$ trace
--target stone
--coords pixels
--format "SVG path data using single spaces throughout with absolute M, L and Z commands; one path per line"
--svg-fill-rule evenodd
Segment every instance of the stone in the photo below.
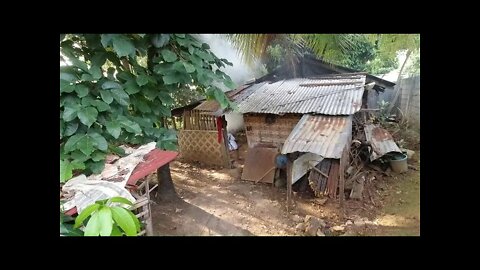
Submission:
M 183 211 L 183 209 L 180 209 L 176 208 L 175 213 L 179 213 Z
M 316 198 L 314 201 L 315 203 L 321 205 L 321 206 L 325 205 L 325 204 L 328 200 L 328 198 L 321 198 L 323 199 Z
M 334 226 L 330 229 L 333 229 L 331 230 L 338 233 L 339 232 L 343 232 L 345 229 L 345 227 L 340 225 L 336 225 L 338 226 Z
M 293 215 L 292 218 L 293 221 L 299 223 L 297 222 L 302 222 L 303 219 L 299 216 L 297 215 Z
M 325 234 L 319 229 L 318 228 L 316 235 L 317 236 L 325 236 Z
M 351 220 L 347 220 L 347 222 L 345 224 L 346 226 L 351 225 L 353 225 L 353 222 Z
M 365 226 L 365 222 L 364 220 L 359 218 L 359 219 L 354 220 L 354 225 L 357 226 Z
M 304 232 L 306 228 L 306 227 L 305 223 L 301 223 L 297 224 L 296 228 L 295 226 L 296 231 L 300 232 Z

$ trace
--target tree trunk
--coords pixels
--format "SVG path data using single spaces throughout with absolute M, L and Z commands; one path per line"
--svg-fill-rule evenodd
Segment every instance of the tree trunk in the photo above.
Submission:
M 178 195 L 176 191 L 172 180 L 169 165 L 168 163 L 157 170 L 157 174 L 158 184 L 156 198 L 157 202 L 163 201 L 166 200 L 171 200 L 178 199 Z
M 391 111 L 395 105 L 397 100 L 399 96 L 401 91 L 400 84 L 401 77 L 406 63 L 408 60 L 411 53 L 411 50 L 407 50 L 406 57 L 402 65 L 396 82 L 397 86 L 397 90 L 395 94 L 394 98 L 389 106 L 387 113 L 388 112 L 389 115 L 391 112 Z

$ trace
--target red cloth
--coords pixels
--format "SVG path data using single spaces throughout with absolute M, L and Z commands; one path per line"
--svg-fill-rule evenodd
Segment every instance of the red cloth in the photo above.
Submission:
M 222 141 L 222 126 L 223 128 L 222 122 L 222 118 L 220 117 L 216 117 L 217 129 L 217 133 L 218 143 L 221 143 Z

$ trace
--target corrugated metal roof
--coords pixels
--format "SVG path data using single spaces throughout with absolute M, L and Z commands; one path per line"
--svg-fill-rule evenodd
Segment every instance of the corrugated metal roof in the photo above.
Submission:
M 401 151 L 394 141 L 390 133 L 384 129 L 379 127 L 372 124 L 369 124 L 364 127 L 367 142 L 368 140 L 371 145 L 373 150 L 370 159 L 372 161 L 377 159 L 390 152 L 401 152 Z
M 314 115 L 309 115 L 307 114 L 302 117 L 286 140 L 281 152 L 284 154 L 298 151 L 301 152 L 308 152 L 320 155 L 325 158 L 330 158 L 339 159 L 345 146 L 348 143 L 352 133 L 352 116 L 336 116 Z
M 331 115 L 350 115 L 360 110 L 362 102 L 362 98 L 365 82 L 365 75 L 361 74 L 339 74 L 337 75 L 329 75 L 323 78 L 298 78 L 286 80 L 282 80 L 274 83 L 266 83 L 261 86 L 244 100 L 237 104 L 241 113 L 270 113 L 274 114 L 295 113 L 317 113 Z

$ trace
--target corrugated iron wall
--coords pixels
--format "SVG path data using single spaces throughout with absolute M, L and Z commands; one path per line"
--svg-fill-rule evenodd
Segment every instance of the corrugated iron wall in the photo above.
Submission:
M 261 145 L 276 147 L 280 149 L 283 145 L 291 132 L 300 119 L 302 115 L 290 114 L 281 116 L 277 115 L 257 114 L 244 114 L 244 120 L 247 140 L 249 148 Z M 274 121 L 270 123 L 266 122 Z

